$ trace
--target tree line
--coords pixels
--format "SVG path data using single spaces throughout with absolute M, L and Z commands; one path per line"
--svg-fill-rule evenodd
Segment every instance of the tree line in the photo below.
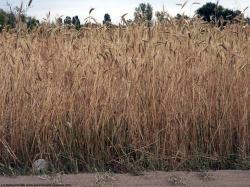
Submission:
M 243 16 L 243 20 L 249 24 L 250 24 L 250 18 L 244 18 L 243 13 L 238 10 L 233 10 L 225 8 L 223 6 L 213 3 L 209 2 L 204 5 L 196 10 L 196 15 L 205 21 L 214 23 L 219 22 L 220 24 L 224 24 L 232 21 L 236 18 L 241 16 L 241 19 Z M 39 20 L 34 17 L 26 16 L 25 12 L 24 12 L 17 6 L 14 10 L 10 7 L 10 11 L 5 11 L 2 9 L 0 9 L 0 31 L 4 27 L 15 28 L 18 20 L 26 24 L 28 29 L 32 29 L 40 24 Z M 142 3 L 137 7 L 135 8 L 134 15 L 134 19 L 127 20 L 124 18 L 126 14 L 122 16 L 122 23 L 127 25 L 145 23 L 152 24 L 153 14 L 154 16 L 152 4 L 147 3 Z M 81 27 L 90 23 L 90 20 L 94 20 L 97 23 L 94 18 L 90 16 L 85 19 L 85 23 L 81 24 L 79 17 L 77 15 L 73 17 L 67 16 L 66 15 L 65 19 L 59 18 L 56 20 L 56 24 L 62 25 L 71 26 L 75 27 L 76 29 L 80 29 Z M 170 15 L 164 10 L 155 12 L 156 22 L 162 22 L 169 21 Z M 111 16 L 106 12 L 102 23 L 105 25 L 111 25 L 112 23 Z M 174 19 L 191 19 L 186 15 L 177 14 Z M 90 14 L 94 9 L 91 9 L 89 13 Z

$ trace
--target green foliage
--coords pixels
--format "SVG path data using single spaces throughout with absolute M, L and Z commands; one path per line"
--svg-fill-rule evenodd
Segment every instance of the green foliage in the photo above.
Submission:
M 61 17 L 60 17 L 56 19 L 56 24 L 60 26 L 63 24 L 63 21 Z
M 250 18 L 248 17 L 245 19 L 246 23 L 250 25 Z
M 147 4 L 143 3 L 141 3 L 136 9 L 135 7 L 134 18 L 136 23 L 139 23 L 147 21 L 150 22 L 152 20 L 153 14 L 153 10 L 152 6 L 148 3 Z
M 9 27 L 14 28 L 16 24 L 16 17 L 14 13 L 12 12 L 9 13 L 4 11 L 5 10 L 0 9 L 0 24 L 2 28 L 6 25 L 11 26 Z
M 241 11 L 237 10 L 238 11 L 229 10 L 231 9 L 226 9 L 220 5 L 213 3 L 212 4 L 211 2 L 204 5 L 195 12 L 200 16 L 206 21 L 210 22 L 211 21 L 215 21 L 221 19 L 219 18 L 223 18 L 225 20 L 229 20 L 229 21 L 233 20 L 233 19 L 241 14 Z
M 15 14 L 12 12 L 8 14 L 6 20 L 7 20 L 6 24 L 10 26 L 11 28 L 15 28 L 17 22 Z
M 67 25 L 71 25 L 72 23 L 72 21 L 71 17 L 67 16 L 66 17 L 64 20 L 64 24 Z
M 157 11 L 155 14 L 156 17 L 158 22 L 164 22 L 169 20 L 170 15 L 163 9 L 162 11 Z
M 5 18 L 6 16 L 4 11 L 0 9 L 0 32 L 1 32 L 5 23 Z
M 72 19 L 72 23 L 75 27 L 78 31 L 79 30 L 81 26 L 80 20 L 79 20 L 78 16 L 74 16 Z
M 175 18 L 179 20 L 180 19 L 189 19 L 189 17 L 188 16 L 183 14 L 184 15 L 182 15 L 178 13 Z
M 33 17 L 28 17 L 27 20 L 27 28 L 31 30 L 38 26 L 40 24 L 39 20 L 37 20 Z
M 2 27 L 5 23 L 6 18 L 7 14 L 6 12 L 1 9 L 0 10 L 0 25 L 2 25 Z
M 14 10 L 14 11 L 9 12 L 5 12 L 5 11 L 0 9 L 0 31 L 6 26 L 10 28 L 15 28 L 18 21 L 21 21 L 22 23 L 26 23 L 28 29 L 32 29 L 37 26 L 39 25 L 39 20 L 38 20 L 33 17 L 27 17 L 24 13 L 20 8 L 16 7 Z
M 111 18 L 109 14 L 107 12 L 104 16 L 103 24 L 111 24 Z

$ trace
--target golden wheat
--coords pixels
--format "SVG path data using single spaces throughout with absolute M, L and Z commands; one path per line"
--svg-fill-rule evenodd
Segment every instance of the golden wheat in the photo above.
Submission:
M 16 40 L 16 33 L 3 32 L 0 36 L 0 136 L 0 165 L 16 167 L 31 166 L 33 161 L 38 158 L 48 159 L 57 168 L 68 171 L 85 171 L 94 168 L 107 168 L 117 171 L 127 171 L 138 168 L 161 169 L 173 169 L 191 167 L 189 163 L 197 156 L 214 164 L 210 167 L 224 168 L 225 159 L 233 155 L 245 159 L 249 157 L 250 145 L 250 28 L 239 25 L 228 26 L 222 31 L 198 21 L 188 23 L 182 21 L 178 23 L 169 23 L 152 27 L 134 26 L 123 28 L 83 28 L 79 31 L 63 28 L 49 28 L 42 26 L 30 33 L 22 32 Z

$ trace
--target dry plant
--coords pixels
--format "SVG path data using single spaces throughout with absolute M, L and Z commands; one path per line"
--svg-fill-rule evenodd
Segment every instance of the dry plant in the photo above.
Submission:
M 181 177 L 177 175 L 173 175 L 169 177 L 168 181 L 170 185 L 177 186 L 175 185 L 182 186 L 186 186 L 187 184 L 187 183 L 183 181 L 185 180 Z
M 197 175 L 199 179 L 205 182 L 212 181 L 210 180 L 215 180 L 214 176 L 210 173 L 206 172 L 199 172 Z
M 95 176 L 96 179 L 95 184 L 92 185 L 97 186 L 113 186 L 113 184 L 116 180 L 113 174 L 114 173 L 107 172 L 103 172 L 99 173 L 97 172 Z
M 53 28 L 43 25 L 29 33 L 23 32 L 19 34 L 3 31 L 0 36 L 0 166 L 15 168 L 30 167 L 37 154 L 51 162 L 57 169 L 70 172 L 77 171 L 90 171 L 94 168 L 109 169 L 108 162 L 113 161 L 128 163 L 147 169 L 172 169 L 183 165 L 196 154 L 215 160 L 218 168 L 223 168 L 223 160 L 233 154 L 241 158 L 249 157 L 250 147 L 250 28 L 239 24 L 229 25 L 222 31 L 198 20 L 188 22 L 159 24 L 153 27 L 133 26 L 122 28 L 83 28 L 79 31 L 59 27 Z
M 49 184 L 54 185 L 59 185 L 63 183 L 63 178 L 62 180 L 63 176 L 62 173 L 54 173 L 50 175 L 45 175 L 37 176 L 39 179 L 44 180 L 49 182 Z

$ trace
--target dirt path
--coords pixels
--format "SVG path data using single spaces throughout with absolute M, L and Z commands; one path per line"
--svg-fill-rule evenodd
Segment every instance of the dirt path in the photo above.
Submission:
M 55 184 L 54 186 L 62 186 L 85 187 L 151 187 L 173 187 L 171 186 L 179 187 L 187 186 L 194 187 L 250 187 L 250 171 L 217 171 L 215 172 L 198 173 L 194 172 L 154 172 L 146 173 L 141 176 L 132 176 L 128 174 L 115 174 L 115 175 L 108 173 L 87 174 L 69 175 L 43 176 L 34 176 L 12 177 L 0 177 L 0 186 L 25 186 L 40 186 L 52 186 Z

